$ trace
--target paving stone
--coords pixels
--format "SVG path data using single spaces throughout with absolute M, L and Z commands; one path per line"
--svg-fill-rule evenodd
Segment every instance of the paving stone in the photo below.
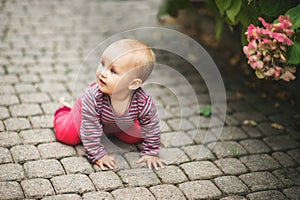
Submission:
M 0 84 L 10 84 L 17 83 L 19 81 L 17 75 L 7 74 L 5 75 L 1 75 Z
M 89 178 L 85 175 L 81 174 L 69 174 L 71 175 L 66 175 L 58 176 L 51 178 L 51 181 L 56 192 L 56 194 L 71 193 L 77 193 L 81 194 L 92 191 L 95 191 L 94 185 L 93 184 Z
M 256 127 L 243 125 L 241 128 L 252 138 L 259 138 L 263 136 L 263 133 L 259 131 Z
M 4 123 L 6 127 L 6 130 L 11 131 L 17 131 L 29 129 L 31 128 L 31 126 L 29 122 L 26 118 L 10 118 L 6 120 L 5 119 Z
M 52 143 L 47 143 L 38 145 L 38 147 L 37 147 L 43 159 L 49 159 L 53 158 L 60 159 L 65 157 L 74 156 L 76 155 L 76 153 L 73 147 L 58 142 L 54 142 Z
M 154 195 L 156 199 L 165 199 L 180 200 L 185 199 L 185 197 L 179 189 L 173 185 L 157 185 L 159 186 L 154 186 L 148 189 L 154 194 Z
M 180 166 L 184 171 L 187 175 L 190 180 L 204 179 L 208 179 L 216 177 L 222 175 L 222 173 L 212 162 L 208 161 L 198 161 L 194 162 L 191 162 L 180 165 Z
M 17 104 L 19 103 L 19 100 L 17 96 L 15 95 L 7 94 L 3 94 L 5 95 L 0 95 L 0 105 L 5 106 L 7 106 Z
M 37 160 L 41 158 L 40 157 L 39 153 L 37 149 L 34 145 L 17 145 L 19 146 L 15 146 L 10 149 L 11 154 L 13 157 L 14 161 L 21 164 L 27 161 L 33 160 Z
M 164 184 L 176 184 L 184 182 L 188 180 L 186 176 L 180 168 L 176 166 L 165 166 L 165 168 L 160 168 L 159 170 L 155 171 L 157 175 Z
M 274 189 L 278 189 L 282 188 L 283 185 L 282 184 L 276 177 L 269 172 L 251 172 L 253 173 L 249 173 L 241 175 L 239 177 L 248 187 L 251 191 L 269 190 Z
M 264 143 L 260 140 L 258 139 L 247 139 L 249 140 L 244 140 L 240 141 L 240 143 L 250 154 L 267 153 L 271 151 L 271 149 Z
M 20 134 L 19 133 L 21 139 L 24 144 L 32 144 L 36 145 L 42 143 L 47 143 L 56 141 L 55 135 L 54 134 L 52 130 L 48 129 L 33 129 L 29 130 L 21 131 Z
M 222 200 L 246 200 L 246 198 L 242 196 L 238 196 L 234 195 L 233 196 L 229 196 L 219 199 Z
M 23 93 L 30 93 L 28 92 L 33 93 L 31 92 L 35 93 L 36 92 L 36 88 L 33 84 L 29 84 L 23 83 L 21 84 L 16 84 L 14 87 L 16 91 L 18 94 Z
M 223 176 L 214 179 L 214 183 L 224 192 L 227 194 L 241 194 L 239 195 L 247 194 L 249 191 L 248 187 L 238 178 L 235 176 Z
M 98 191 L 99 190 L 110 191 L 115 189 L 122 188 L 123 186 L 122 182 L 118 176 L 114 172 L 110 171 L 102 171 L 104 172 L 99 172 L 90 174 L 89 176 Z
M 167 122 L 174 131 L 179 132 L 193 129 L 195 128 L 193 124 L 184 118 L 177 118 L 173 119 L 167 120 Z
M 3 164 L 13 162 L 13 160 L 9 150 L 6 148 L 4 148 L 0 147 L 0 164 Z
M 202 129 L 216 127 L 222 126 L 223 124 L 223 123 L 220 119 L 216 118 L 215 117 L 214 121 L 211 121 L 211 118 L 209 118 L 201 116 L 191 116 L 193 117 L 189 117 L 188 120 L 196 127 Z
M 11 113 L 13 117 L 22 117 L 31 116 L 35 115 L 42 114 L 42 111 L 39 105 L 35 104 L 17 104 L 19 105 L 14 105 L 9 108 Z
M 59 107 L 59 104 L 55 102 L 56 103 L 51 102 L 49 103 L 42 103 L 41 106 L 44 113 L 50 115 L 52 114 L 52 116 Z
M 113 198 L 111 194 L 107 192 L 98 191 L 96 192 L 89 192 L 82 195 L 82 198 L 85 200 L 94 200 L 98 199 L 105 200 L 113 200 Z
M 276 129 L 272 127 L 272 123 L 259 123 L 257 127 L 265 136 L 271 136 L 278 135 L 284 133 L 284 130 Z
M 287 135 L 282 135 L 278 136 L 272 136 L 264 138 L 263 141 L 268 145 L 275 151 L 282 151 L 291 149 L 295 148 L 300 147 L 300 143 L 296 141 L 292 138 Z
M 272 172 L 285 186 L 286 187 L 296 186 L 300 186 L 300 174 L 298 170 L 293 168 L 281 168 L 283 169 L 279 169 Z
M 21 141 L 19 135 L 15 132 L 0 132 L 0 146 L 3 147 L 9 148 L 16 145 L 21 144 Z
M 247 138 L 247 136 L 243 130 L 237 127 L 223 127 L 222 131 L 219 137 L 220 142 L 221 141 L 232 140 L 239 140 Z M 212 132 L 214 132 L 214 129 L 212 129 Z
M 269 116 L 269 119 L 274 122 L 277 123 L 281 124 L 282 125 L 287 127 L 288 126 L 293 126 L 294 121 L 295 122 L 294 118 L 290 115 L 288 115 L 280 113 L 281 114 L 277 114 Z
M 189 161 L 189 158 L 187 156 L 181 149 L 177 148 L 162 148 L 160 151 L 160 158 L 165 161 L 168 165 L 171 164 L 180 164 Z
M 254 120 L 256 122 L 263 122 L 267 120 L 267 119 L 262 113 L 254 111 L 249 111 L 245 112 L 237 112 L 233 114 L 233 117 L 239 121 L 241 123 L 243 123 L 243 121 L 248 120 Z
M 292 187 L 290 188 L 284 189 L 283 192 L 290 200 L 298 200 L 300 196 L 300 187 Z
M 202 145 L 194 145 L 192 146 L 188 146 L 182 147 L 183 151 L 189 156 L 192 161 L 199 160 L 211 160 L 215 159 L 215 157 L 210 150 L 206 147 Z
M 21 187 L 18 182 L 15 182 L 7 181 L 5 182 L 0 182 L 0 199 L 4 200 L 7 199 L 23 199 L 24 197 L 24 195 Z
M 259 200 L 257 199 L 264 200 L 272 199 L 281 200 L 287 200 L 287 199 L 284 194 L 283 195 L 280 191 L 274 190 L 271 190 L 267 191 L 256 192 L 246 195 L 247 199 L 252 200 Z
M 272 157 L 279 163 L 284 167 L 293 167 L 297 166 L 296 162 L 294 161 L 293 160 L 290 156 L 283 152 L 274 152 L 273 154 L 272 152 Z
M 65 158 L 61 159 L 61 163 L 63 164 L 64 169 L 65 169 L 67 174 L 77 174 L 75 173 L 90 174 L 94 172 L 94 171 L 91 164 L 90 163 L 86 158 L 80 157 L 67 157 L 69 158 Z
M 229 126 L 235 126 L 239 125 L 238 119 L 237 121 L 234 117 L 233 117 L 230 115 L 226 115 L 225 122 L 226 125 Z
M 218 158 L 233 157 L 238 157 L 247 154 L 246 150 L 239 144 L 237 142 L 231 141 L 227 141 L 225 142 L 221 142 L 211 143 L 206 146 L 213 151 Z
M 129 153 L 125 153 L 124 156 L 126 160 L 129 164 L 130 168 L 144 168 L 148 167 L 146 165 L 146 163 L 139 163 L 141 164 L 136 163 L 137 159 L 138 161 L 140 157 L 140 153 L 134 152 L 127 152 Z
M 50 196 L 42 198 L 42 200 L 55 200 L 53 199 L 58 200 L 80 200 L 82 199 L 80 195 L 76 194 L 62 194 L 64 195 L 60 195 Z
M 170 110 L 173 114 L 174 112 L 175 117 L 186 117 L 194 115 L 195 115 L 199 114 L 197 112 L 197 109 L 196 111 L 190 107 L 184 106 L 180 106 L 182 107 L 174 106 L 176 107 L 172 107 Z M 170 116 L 166 116 L 169 118 L 170 118 Z M 151 93 L 150 93 L 151 95 L 153 94 Z
M 200 181 L 194 181 L 183 183 L 178 185 L 178 187 L 185 195 L 189 200 L 198 199 L 215 199 L 220 198 L 222 194 L 221 192 L 211 181 L 207 180 L 204 180 Z
M 52 178 L 52 177 L 65 174 L 65 172 L 62 166 L 59 161 L 52 159 L 50 160 L 42 160 L 26 162 L 24 165 L 24 169 L 26 174 L 28 178 Z
M 0 85 L 0 94 L 14 94 L 15 92 L 14 88 L 12 87 L 14 86 L 8 85 Z
M 161 135 L 161 143 L 163 147 L 178 147 L 183 146 L 190 145 L 194 142 L 193 141 L 186 133 L 182 132 L 172 132 L 168 133 L 165 133 Z
M 277 161 L 273 158 L 267 154 L 259 154 L 255 155 L 251 155 L 242 157 L 241 156 L 240 161 L 243 163 L 248 167 L 250 171 L 264 171 L 273 170 L 277 169 L 281 167 Z
M 43 115 L 41 116 L 37 116 L 31 117 L 30 121 L 31 121 L 33 128 L 51 128 L 53 127 L 53 123 L 54 117 L 53 115 Z
M 40 82 L 40 77 L 36 74 L 21 74 L 20 76 L 19 74 L 20 81 L 24 83 L 36 83 Z
M 45 179 L 37 178 L 38 179 L 33 179 L 23 180 L 21 183 L 24 193 L 27 198 L 41 198 L 46 196 L 53 195 L 55 194 L 54 190 L 49 180 Z
M 21 100 L 22 103 L 42 103 L 49 102 L 50 100 L 49 96 L 47 94 L 43 93 L 27 93 L 25 94 L 20 94 L 19 96 Z
M 0 122 L 0 131 L 4 131 L 5 128 L 1 120 Z
M 293 149 L 295 150 L 291 150 L 287 152 L 297 163 L 300 163 L 300 149 Z
M 2 120 L 7 118 L 11 116 L 10 115 L 8 109 L 4 107 L 0 107 L 0 119 Z
M 118 172 L 119 175 L 125 186 L 134 187 L 147 187 L 160 184 L 160 181 L 156 175 L 152 170 L 146 169 L 132 169 L 128 170 L 122 170 Z
M 139 200 L 137 199 L 150 200 L 155 200 L 155 198 L 147 188 L 141 187 L 136 187 L 134 188 L 127 188 L 114 190 L 114 191 L 110 193 L 112 194 L 115 200 L 122 200 L 126 199 L 127 200 L 134 199 Z
M 115 157 L 116 165 L 116 169 L 112 170 L 114 171 L 118 171 L 126 169 L 130 169 L 130 167 L 128 163 L 122 155 L 114 154 L 113 156 Z M 101 171 L 102 171 L 98 165 L 94 164 L 93 167 L 93 168 L 96 172 Z M 140 164 L 140 167 L 145 166 L 144 164 Z M 136 160 L 131 161 L 134 163 L 135 163 Z
M 207 130 L 201 129 L 196 130 L 188 131 L 187 134 L 194 140 L 196 144 L 205 144 L 213 142 L 216 142 L 218 139 L 218 137 L 211 132 Z
M 243 165 L 241 161 L 235 158 L 223 158 L 225 159 L 220 159 L 215 161 L 215 163 L 225 174 L 230 175 L 239 175 L 248 172 L 248 169 Z
M 64 84 L 60 83 L 56 83 L 50 82 L 52 83 L 43 82 L 45 83 L 40 83 L 38 86 L 38 87 L 41 91 L 42 92 L 47 92 L 52 93 L 50 92 L 66 91 L 66 86 Z

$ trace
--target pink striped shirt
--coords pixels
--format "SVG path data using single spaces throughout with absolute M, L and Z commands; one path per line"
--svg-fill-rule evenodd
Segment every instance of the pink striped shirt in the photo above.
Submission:
M 94 163 L 102 157 L 107 154 L 105 149 L 101 142 L 101 137 L 104 133 L 110 133 L 122 131 L 131 126 L 138 120 L 141 127 L 141 132 L 144 139 L 142 152 L 141 150 L 141 155 L 158 155 L 160 148 L 160 132 L 159 121 L 157 115 L 157 109 L 154 103 L 153 98 L 142 89 L 140 88 L 134 91 L 129 107 L 124 115 L 120 116 L 116 116 L 111 105 L 109 96 L 100 91 L 97 84 L 95 84 L 88 88 L 82 97 L 82 121 L 80 129 L 80 136 L 88 158 Z

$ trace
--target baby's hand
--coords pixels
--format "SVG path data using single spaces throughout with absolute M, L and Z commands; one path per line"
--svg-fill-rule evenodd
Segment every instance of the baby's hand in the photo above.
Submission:
M 100 168 L 102 170 L 108 170 L 108 168 L 112 170 L 116 168 L 115 162 L 115 158 L 111 156 L 107 155 L 104 156 L 97 161 L 96 163 Z M 105 167 L 106 166 L 108 167 Z
M 167 163 L 159 158 L 160 157 L 148 155 L 145 155 L 141 157 L 136 163 L 139 163 L 146 162 L 149 169 L 152 169 L 152 165 L 153 165 L 155 170 L 158 170 L 158 165 L 160 168 L 164 168 L 164 165 Z

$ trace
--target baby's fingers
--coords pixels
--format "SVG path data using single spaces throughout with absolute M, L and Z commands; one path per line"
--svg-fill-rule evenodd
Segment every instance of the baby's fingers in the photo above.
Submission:
M 107 168 L 102 164 L 104 163 L 99 163 L 99 165 L 97 166 L 99 166 L 101 170 L 105 171 L 109 169 Z
M 166 163 L 166 162 L 162 160 L 158 160 L 158 162 L 157 162 L 160 168 L 164 168 Z

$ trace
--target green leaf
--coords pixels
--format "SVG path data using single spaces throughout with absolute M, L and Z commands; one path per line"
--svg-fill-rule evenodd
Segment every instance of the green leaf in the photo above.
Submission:
M 272 17 L 276 17 L 276 18 L 280 15 L 286 13 L 284 12 L 292 6 L 292 0 L 261 0 L 259 1 L 258 2 L 258 7 L 260 8 L 260 12 L 265 15 L 268 16 Z
M 250 24 L 258 25 L 259 23 L 258 16 L 259 18 L 260 14 L 255 3 L 256 2 L 252 2 L 252 3 L 248 5 L 244 4 L 242 6 L 240 11 L 237 15 L 236 18 L 239 19 L 240 23 L 245 27 L 247 28 Z
M 216 29 L 215 36 L 218 41 L 220 40 L 222 35 L 223 29 L 223 20 L 221 18 L 217 18 L 216 21 Z
M 230 0 L 215 0 L 217 6 L 221 15 L 222 16 L 223 16 L 225 12 L 230 6 L 232 1 Z
M 235 18 L 236 16 L 239 12 L 241 8 L 243 1 L 244 0 L 234 0 L 233 2 L 232 0 L 230 7 L 226 10 L 226 14 L 229 20 L 234 24 L 236 24 Z
M 209 117 L 211 115 L 212 107 L 211 106 L 207 106 L 207 107 L 200 108 L 199 110 L 199 114 L 205 116 L 205 117 Z
M 299 5 L 293 8 L 292 8 L 286 12 L 287 13 L 285 14 L 290 16 L 293 23 L 292 27 L 290 28 L 295 29 L 296 29 L 300 27 L 300 3 Z
M 287 60 L 288 64 L 296 64 L 296 65 L 300 63 L 300 43 L 299 43 L 295 41 L 293 45 L 288 48 L 287 56 Z

